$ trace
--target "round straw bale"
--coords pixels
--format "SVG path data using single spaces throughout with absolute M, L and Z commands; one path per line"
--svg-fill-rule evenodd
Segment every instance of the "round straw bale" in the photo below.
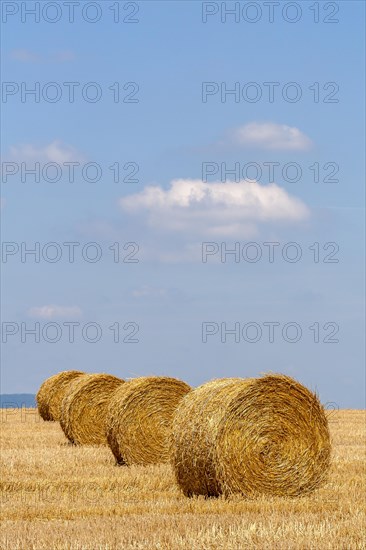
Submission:
M 69 393 L 63 398 L 60 422 L 61 426 L 66 436 L 72 443 L 79 444 L 107 444 L 105 432 L 106 414 L 109 402 L 113 394 L 125 381 L 115 376 L 102 373 L 104 374 L 88 374 L 76 381 L 70 386 Z
M 276 374 L 268 374 L 260 378 L 252 379 L 228 379 L 214 380 L 195 389 L 183 399 L 175 414 L 172 433 L 172 462 L 178 484 L 186 495 L 200 494 L 208 496 L 229 495 L 237 492 L 248 497 L 261 495 L 297 496 L 309 493 L 321 485 L 329 469 L 331 446 L 327 418 L 318 397 L 298 382 L 288 376 Z
M 77 378 L 84 374 L 83 372 L 74 370 L 69 370 L 60 372 L 46 379 L 39 388 L 36 398 L 39 413 L 43 420 L 50 421 L 56 421 L 60 419 L 61 411 L 61 405 L 63 398 L 67 391 L 70 384 Z
M 187 384 L 174 378 L 154 376 L 134 379 L 127 382 L 115 393 L 110 403 L 107 421 L 107 440 L 118 464 L 140 464 L 144 465 L 169 462 L 170 452 L 169 446 L 171 435 L 171 428 L 173 415 L 180 401 L 191 389 Z

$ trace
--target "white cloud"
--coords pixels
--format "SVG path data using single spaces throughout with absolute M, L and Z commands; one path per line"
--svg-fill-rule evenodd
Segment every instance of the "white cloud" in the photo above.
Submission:
M 259 224 L 269 222 L 299 222 L 309 217 L 309 211 L 306 205 L 300 200 L 290 195 L 283 189 L 276 184 L 260 185 L 256 181 L 222 182 L 205 183 L 200 180 L 179 179 L 172 181 L 169 189 L 165 190 L 159 186 L 152 186 L 146 187 L 139 193 L 121 198 L 119 202 L 122 210 L 132 215 L 141 214 L 146 217 L 148 225 L 155 229 L 191 234 L 196 236 L 227 237 L 237 236 L 243 238 L 247 238 L 257 234 Z
M 185 243 L 180 246 L 166 246 L 163 248 L 156 247 L 155 249 L 151 246 L 144 256 L 144 258 L 156 260 L 162 263 L 175 264 L 197 263 L 202 261 L 202 242 L 197 243 Z
M 70 50 L 63 50 L 61 51 L 55 52 L 55 53 L 51 55 L 50 59 L 53 61 L 62 63 L 66 62 L 73 61 L 77 58 L 74 52 Z
M 140 288 L 136 289 L 132 291 L 132 296 L 136 298 L 151 297 L 164 297 L 167 295 L 167 291 L 165 289 L 157 288 L 153 288 L 149 286 L 145 285 Z
M 32 317 L 44 319 L 51 319 L 63 317 L 64 318 L 76 318 L 81 317 L 82 313 L 81 309 L 77 306 L 69 306 L 47 305 L 37 307 L 33 307 L 28 310 L 28 316 Z
M 81 162 L 85 161 L 85 157 L 78 151 L 74 148 L 55 139 L 54 141 L 44 146 L 36 146 L 32 144 L 22 144 L 9 147 L 10 158 L 19 162 L 25 162 L 29 161 L 36 162 L 54 162 L 60 164 L 67 162 Z
M 302 132 L 298 128 L 285 125 L 268 122 L 261 123 L 257 122 L 252 122 L 231 131 L 231 138 L 237 146 L 251 146 L 271 150 L 292 150 L 301 151 L 308 150 L 312 145 L 312 141 Z
M 14 60 L 26 63 L 37 63 L 41 62 L 62 63 L 67 62 L 74 61 L 76 57 L 74 52 L 70 50 L 61 50 L 47 55 L 43 53 L 39 54 L 25 48 L 20 48 L 10 51 L 10 58 Z
M 26 62 L 37 62 L 41 60 L 41 57 L 37 54 L 31 51 L 24 48 L 18 48 L 20 49 L 15 49 L 10 52 L 10 57 L 13 59 L 17 61 Z

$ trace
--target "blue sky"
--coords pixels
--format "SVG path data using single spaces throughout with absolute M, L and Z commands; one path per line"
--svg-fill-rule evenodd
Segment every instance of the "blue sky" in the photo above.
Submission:
M 257 375 L 271 370 L 290 374 L 317 391 L 323 401 L 350 408 L 364 407 L 364 75 L 364 2 L 318 3 L 320 22 L 314 23 L 313 2 L 298 2 L 302 12 L 296 24 L 284 20 L 282 1 L 271 24 L 264 3 L 258 3 L 262 16 L 256 24 L 230 17 L 221 22 L 220 3 L 182 2 L 138 2 L 137 23 L 113 22 L 112 1 L 98 2 L 101 18 L 94 24 L 84 21 L 79 10 L 70 24 L 65 6 L 59 1 L 61 20 L 52 24 L 41 15 L 39 22 L 19 11 L 11 16 L 13 1 L 3 17 L 2 60 L 3 66 L 2 145 L 3 168 L 1 197 L 2 239 L 5 244 L 2 261 L 2 393 L 35 391 L 44 378 L 62 369 L 77 368 L 92 372 L 109 372 L 125 377 L 152 374 L 179 376 L 195 386 L 213 377 Z M 52 162 L 63 169 L 59 182 L 22 174 L 26 168 L 34 168 L 37 161 L 41 168 Z M 50 254 L 62 251 L 58 262 L 21 256 L 22 242 L 30 249 L 37 243 Z M 202 262 L 202 242 L 218 243 L 218 250 L 239 247 L 240 257 L 213 255 Z M 231 170 L 237 163 L 251 181 L 223 181 L 222 162 Z M 103 333 L 95 344 L 82 339 L 82 328 L 95 322 Z M 81 167 L 96 162 L 102 171 L 99 181 L 84 181 Z M 98 102 L 87 102 L 80 91 L 92 81 L 103 94 Z M 137 342 L 113 342 L 115 322 L 120 324 L 122 340 L 138 325 Z M 114 182 L 111 166 L 119 163 L 123 177 L 138 168 L 133 182 Z M 247 242 L 255 242 L 263 257 L 256 263 L 244 259 Z M 80 253 L 91 241 L 97 244 L 85 252 L 102 251 L 102 258 L 93 264 Z M 294 182 L 281 171 L 292 162 L 300 172 L 299 181 Z M 135 91 L 134 103 L 112 101 L 117 82 L 122 98 Z M 29 95 L 22 102 L 21 89 L 34 87 L 39 82 L 39 102 Z M 263 333 L 257 342 L 243 339 L 247 325 Z M 290 341 L 296 326 L 302 330 L 298 341 L 288 342 L 282 333 L 290 322 Z M 218 331 L 202 342 L 202 323 L 209 323 Z M 203 83 L 213 83 L 218 92 L 202 100 Z M 222 343 L 223 331 L 234 327 L 240 325 L 239 343 L 232 334 Z M 217 167 L 217 173 L 203 181 L 202 163 Z M 286 255 L 297 251 L 286 243 L 295 242 L 303 257 L 292 263 Z M 136 3 L 120 2 L 121 15 L 127 18 Z M 39 322 L 40 342 L 21 331 L 33 328 Z M 75 101 L 70 103 L 65 82 L 75 82 Z M 70 263 L 65 242 L 75 242 L 75 261 Z M 68 181 L 67 163 L 76 162 L 75 182 Z M 278 323 L 273 343 L 268 341 L 268 322 Z M 267 242 L 277 243 L 274 262 L 269 262 Z M 273 181 L 268 179 L 268 163 L 278 163 Z M 240 99 L 220 92 L 239 86 Z M 202 10 L 217 8 L 219 12 L 202 21 Z M 268 101 L 268 82 L 276 82 L 273 101 Z M 76 323 L 74 342 L 69 343 L 69 323 Z M 112 261 L 118 242 L 123 262 Z M 52 330 L 61 330 L 60 340 L 51 344 Z M 338 342 L 325 342 L 336 326 Z M 47 101 L 51 94 L 61 89 L 60 101 Z M 298 102 L 286 101 L 296 92 L 302 95 Z M 255 182 L 252 170 L 259 166 L 262 172 Z M 50 322 L 50 334 L 42 337 L 42 329 Z M 250 101 L 254 93 L 263 94 L 257 102 Z M 313 181 L 318 166 L 320 182 Z M 340 20 L 325 24 L 324 18 Z M 319 261 L 314 260 L 318 245 Z

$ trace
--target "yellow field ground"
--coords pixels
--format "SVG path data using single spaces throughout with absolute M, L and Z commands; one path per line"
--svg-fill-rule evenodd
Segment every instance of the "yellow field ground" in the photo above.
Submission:
M 319 550 L 324 549 L 337 550 L 366 549 L 365 496 L 365 411 L 338 411 L 329 418 L 334 448 L 332 468 L 328 484 L 310 497 L 290 500 L 277 498 L 246 501 L 236 497 L 228 500 L 223 499 L 185 498 L 176 486 L 169 466 L 143 467 L 116 467 L 109 448 L 97 447 L 74 447 L 67 444 L 59 425 L 42 421 L 34 410 L 10 411 L 3 409 L 1 421 L 1 505 L 2 527 L 0 547 L 7 550 L 98 549 L 190 550 L 289 549 Z

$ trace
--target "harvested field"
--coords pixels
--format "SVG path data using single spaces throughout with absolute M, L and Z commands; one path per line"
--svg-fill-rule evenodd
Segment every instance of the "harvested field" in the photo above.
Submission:
M 328 481 L 324 486 L 310 495 L 299 498 L 263 497 L 245 500 L 237 496 L 227 498 L 185 497 L 175 483 L 173 472 L 169 465 L 116 467 L 109 447 L 68 445 L 58 423 L 42 422 L 34 408 L 15 411 L 3 409 L 2 413 L 1 447 L 2 495 L 1 504 L 2 528 L 0 547 L 5 550 L 115 550 L 239 550 L 247 548 L 285 550 L 335 549 L 362 550 L 366 549 L 365 526 L 365 411 L 350 410 L 335 412 L 328 418 L 333 447 L 333 458 Z

